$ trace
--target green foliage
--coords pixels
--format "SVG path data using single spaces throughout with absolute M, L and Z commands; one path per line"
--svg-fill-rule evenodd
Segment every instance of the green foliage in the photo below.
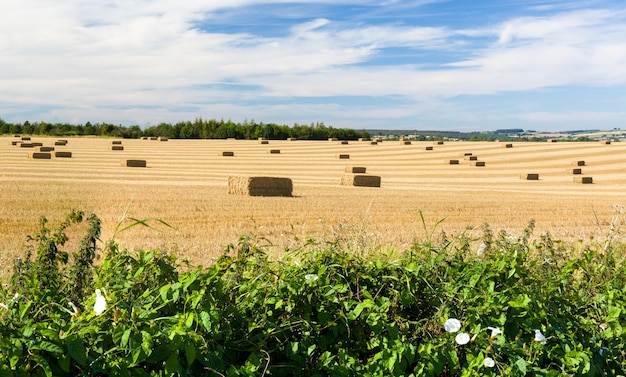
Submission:
M 113 241 L 106 242 L 101 263 L 93 265 L 101 222 L 93 215 L 88 217 L 87 234 L 72 257 L 60 249 L 67 242 L 66 229 L 81 222 L 85 215 L 75 211 L 53 232 L 42 218 L 39 231 L 31 239 L 38 243 L 16 267 L 12 283 L 0 289 L 0 376 L 93 376 L 102 375 L 125 376 L 328 376 L 524 376 L 621 376 L 626 364 L 626 334 L 622 326 L 626 317 L 626 275 L 622 246 L 615 242 L 573 250 L 548 234 L 532 239 L 533 222 L 519 239 L 502 232 L 495 234 L 485 225 L 482 239 L 432 237 L 437 224 L 429 228 L 421 218 L 427 238 L 394 258 L 381 254 L 360 255 L 348 252 L 337 243 L 319 244 L 311 243 L 274 261 L 251 239 L 243 238 L 226 248 L 223 255 L 207 268 L 188 266 L 159 251 L 126 252 Z M 96 288 L 102 291 L 108 305 L 100 315 L 94 311 Z M 130 226 L 124 214 L 115 232 L 146 224 L 148 220 L 131 219 Z M 458 319 L 461 329 L 445 329 L 444 324 L 450 318 Z M 475 242 L 484 243 L 480 255 L 473 251 Z

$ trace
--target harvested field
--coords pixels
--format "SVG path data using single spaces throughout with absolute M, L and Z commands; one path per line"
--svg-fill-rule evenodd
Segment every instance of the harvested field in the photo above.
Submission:
M 433 142 L 413 142 L 411 146 L 385 142 L 373 147 L 367 142 L 342 145 L 326 141 L 272 140 L 271 144 L 282 151 L 280 157 L 271 155 L 255 140 L 170 140 L 164 144 L 124 139 L 126 150 L 119 153 L 110 152 L 111 138 L 70 138 L 72 158 L 57 158 L 39 162 L 27 159 L 28 151 L 11 145 L 12 135 L 0 140 L 0 232 L 0 264 L 9 270 L 16 250 L 23 250 L 26 235 L 35 233 L 39 216 L 47 216 L 52 224 L 58 224 L 72 208 L 96 213 L 103 221 L 103 241 L 108 239 L 125 208 L 130 204 L 129 217 L 162 219 L 172 226 L 136 227 L 119 235 L 120 245 L 130 248 L 162 248 L 198 264 L 220 255 L 225 245 L 236 242 L 241 235 L 263 238 L 271 251 L 279 254 L 287 247 L 296 248 L 311 237 L 318 239 L 353 238 L 380 245 L 395 244 L 399 249 L 427 236 L 421 223 L 420 211 L 429 227 L 444 219 L 435 233 L 444 230 L 451 235 L 462 231 L 471 236 L 481 236 L 483 223 L 518 236 L 533 218 L 536 223 L 535 235 L 548 230 L 556 237 L 569 240 L 601 238 L 608 230 L 615 214 L 614 205 L 626 205 L 626 143 L 572 143 L 518 142 L 510 150 L 494 142 L 449 142 L 425 154 L 422 149 Z M 293 197 L 256 197 L 227 194 L 228 176 L 289 177 L 293 183 Z M 341 153 L 350 153 L 350 165 L 361 166 L 381 177 L 381 187 L 376 189 L 342 187 L 339 183 L 346 171 L 346 161 L 335 158 Z M 469 151 L 488 163 L 485 167 L 471 168 L 466 165 L 442 165 Z M 593 177 L 593 184 L 573 183 L 572 161 L 584 161 L 584 176 Z M 136 169 L 120 166 L 120 158 L 148 160 L 150 168 Z M 542 178 L 531 183 L 518 178 L 530 171 Z M 237 158 L 221 158 L 224 150 L 236 153 Z M 49 146 L 57 139 L 36 138 Z

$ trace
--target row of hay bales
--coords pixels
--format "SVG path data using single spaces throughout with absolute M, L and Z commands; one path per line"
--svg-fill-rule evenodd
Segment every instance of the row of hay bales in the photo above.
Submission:
M 465 152 L 460 154 L 460 158 L 462 156 L 464 161 L 468 161 L 470 166 L 485 167 L 487 162 L 483 161 L 479 161 L 477 156 L 472 154 L 474 153 L 471 152 Z M 458 165 L 460 164 L 460 160 L 458 159 L 448 159 L 443 162 L 450 165 Z
M 57 146 L 63 146 L 67 145 L 68 141 L 66 140 L 58 140 L 54 142 L 54 146 L 46 146 L 41 142 L 36 142 L 32 141 L 30 137 L 21 137 L 18 135 L 15 135 L 15 137 L 20 137 L 21 140 L 11 142 L 12 145 L 21 148 L 38 148 L 38 152 L 32 152 L 28 154 L 28 158 L 33 159 L 52 159 L 53 157 L 58 158 L 72 158 L 72 151 L 56 151 L 55 148 Z
M 140 138 L 142 139 L 141 140 L 161 141 L 164 142 L 168 141 L 170 139 L 168 137 L 162 136 L 157 137 L 155 136 L 144 136 Z
M 566 172 L 570 174 L 574 175 L 573 180 L 574 183 L 591 184 L 593 183 L 593 178 L 589 176 L 582 176 L 583 172 L 582 173 L 582 168 L 578 168 L 580 166 L 586 166 L 585 160 L 578 160 L 572 162 L 572 166 L 578 166 L 575 168 L 567 169 Z M 525 173 L 520 175 L 520 179 L 527 180 L 539 180 L 539 173 Z

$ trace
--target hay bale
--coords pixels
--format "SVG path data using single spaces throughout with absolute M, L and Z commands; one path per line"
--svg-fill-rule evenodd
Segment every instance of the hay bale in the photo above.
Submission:
M 539 174 L 535 173 L 529 173 L 525 174 L 521 174 L 520 176 L 520 179 L 529 180 L 539 180 Z
M 121 166 L 130 167 L 147 167 L 147 161 L 145 160 L 128 159 L 126 160 L 122 160 L 121 162 Z
M 379 142 L 377 143 L 382 143 L 383 141 L 383 139 L 381 138 L 377 138 L 375 141 Z
M 362 174 L 366 173 L 366 167 L 346 167 L 344 172 L 358 174 Z
M 141 140 L 149 140 L 149 137 L 145 136 L 143 136 L 142 135 Z
M 506 143 L 508 144 L 503 144 L 503 147 L 506 148 L 513 148 L 513 144 L 511 143 Z
M 164 136 L 160 136 L 159 138 L 158 136 L 158 140 L 164 142 L 168 141 L 169 139 L 169 138 Z
M 279 154 L 282 152 L 278 149 L 272 149 L 268 151 L 268 153 L 273 154 Z
M 401 141 L 401 144 L 404 145 L 411 145 L 412 143 L 413 142 L 406 140 Z
M 444 145 L 444 142 L 442 141 L 438 141 L 434 142 L 434 145 Z
M 51 152 L 55 150 L 55 148 L 53 147 L 46 146 L 43 146 L 39 147 L 39 152 Z
M 34 147 L 39 147 L 43 146 L 43 143 L 39 142 L 33 142 L 30 144 Z
M 234 152 L 230 151 L 223 151 L 219 153 L 218 156 L 232 156 L 230 157 L 234 156 Z
M 457 165 L 459 164 L 459 160 L 457 159 L 452 159 L 448 160 L 445 160 L 445 163 L 451 165 Z
M 294 137 L 290 137 L 286 139 L 288 140 L 286 141 L 295 141 L 298 139 Z
M 124 146 L 120 145 L 111 145 L 110 150 L 115 151 L 122 151 L 124 150 Z
M 341 141 L 337 144 L 342 145 L 348 145 L 349 143 L 350 142 L 343 140 L 345 141 Z
M 360 142 L 369 141 L 369 139 L 367 138 L 358 138 L 359 143 Z
M 19 144 L 20 148 L 32 148 L 34 147 L 32 143 L 27 143 L 21 142 L 23 143 Z
M 343 186 L 348 186 L 371 187 L 381 187 L 381 178 L 380 176 L 353 174 L 342 175 L 340 183 Z
M 429 151 L 431 151 L 435 149 L 431 146 L 426 146 L 424 149 L 424 150 Z
M 371 140 L 370 145 L 376 145 L 379 143 L 376 141 L 372 141 Z
M 59 140 L 54 143 L 55 146 L 65 146 L 67 143 L 67 141 L 66 141 Z
M 548 139 L 547 142 L 552 143 L 556 143 L 557 141 L 557 139 Z
M 154 136 L 150 137 L 149 136 L 149 140 L 153 141 L 157 141 L 158 139 L 158 137 Z
M 470 166 L 482 167 L 486 166 L 486 163 L 483 161 L 470 161 Z
M 31 139 L 31 137 L 21 137 L 21 140 L 24 141 L 30 141 Z
M 460 154 L 461 157 L 471 156 L 474 154 L 471 152 L 465 152 Z
M 122 143 L 122 141 L 120 140 L 114 140 L 110 143 L 112 143 L 112 145 L 121 145 Z
M 570 173 L 574 175 L 578 175 L 582 174 L 582 169 L 578 168 L 573 168 L 575 169 L 571 169 Z
M 12 136 L 19 138 L 22 136 L 19 134 L 15 134 Z
M 56 151 L 55 153 L 55 157 L 58 158 L 71 158 L 72 156 L 72 152 L 68 151 Z
M 245 176 L 230 176 L 228 179 L 228 194 L 255 196 L 284 196 L 288 197 L 292 196 L 293 184 L 291 178 L 273 177 Z
M 11 145 L 14 146 L 16 146 L 23 143 L 21 140 L 19 141 L 11 141 Z
M 36 159 L 51 159 L 51 153 L 41 152 L 34 152 L 29 154 L 29 158 Z
M 574 183 L 591 184 L 593 183 L 593 178 L 588 176 L 582 177 L 584 176 L 575 176 L 577 177 L 573 177 L 573 179 Z
M 469 155 L 464 157 L 464 160 L 469 161 L 476 161 L 478 160 L 478 156 Z
M 350 157 L 350 155 L 348 154 L 341 154 L 337 155 L 337 158 L 342 159 L 349 159 Z
M 611 141 L 609 140 L 604 140 L 600 141 L 601 144 L 606 145 L 610 145 L 611 143 Z
M 334 142 L 338 141 L 338 138 L 329 138 L 328 141 L 333 141 Z
M 267 140 L 259 140 L 258 143 L 261 144 L 269 144 L 269 141 Z
M 578 160 L 580 161 L 576 161 L 572 162 L 572 165 L 577 166 L 585 166 L 586 164 L 584 160 Z

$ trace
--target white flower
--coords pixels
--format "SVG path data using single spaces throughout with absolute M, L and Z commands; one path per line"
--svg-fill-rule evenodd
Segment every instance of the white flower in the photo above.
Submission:
M 478 250 L 477 251 L 477 255 L 480 256 L 485 252 L 487 246 L 483 243 L 482 242 L 479 246 Z
M 484 360 L 484 366 L 488 368 L 493 368 L 495 365 L 495 360 L 490 357 L 486 357 Z
M 542 334 L 540 330 L 535 330 L 534 341 L 540 342 L 543 346 L 544 345 L 548 342 L 546 342 L 546 337 Z
M 96 289 L 95 294 L 96 292 L 96 298 L 94 306 L 94 310 L 97 316 L 101 314 L 105 311 L 107 306 L 106 299 L 101 293 L 100 289 Z
M 0 308 L 8 310 L 8 306 L 4 303 L 0 303 Z
M 455 338 L 456 343 L 460 345 L 464 345 L 468 343 L 470 340 L 470 336 L 466 333 L 459 333 Z
M 318 275 L 316 274 L 306 274 L 304 277 L 306 281 L 310 282 L 315 281 L 318 279 Z
M 74 304 L 73 302 L 69 301 L 68 300 L 68 304 L 71 308 L 73 312 L 73 315 L 77 315 L 79 314 L 79 310 L 78 309 Z
M 494 337 L 498 335 L 502 334 L 502 332 L 499 328 L 495 327 L 487 327 L 490 331 L 491 329 L 491 337 Z
M 459 320 L 454 318 L 449 318 L 444 324 L 445 331 L 453 333 L 458 332 L 461 328 L 461 324 Z
M 19 297 L 20 296 L 18 292 L 16 292 L 13 297 L 13 301 L 17 301 Z

